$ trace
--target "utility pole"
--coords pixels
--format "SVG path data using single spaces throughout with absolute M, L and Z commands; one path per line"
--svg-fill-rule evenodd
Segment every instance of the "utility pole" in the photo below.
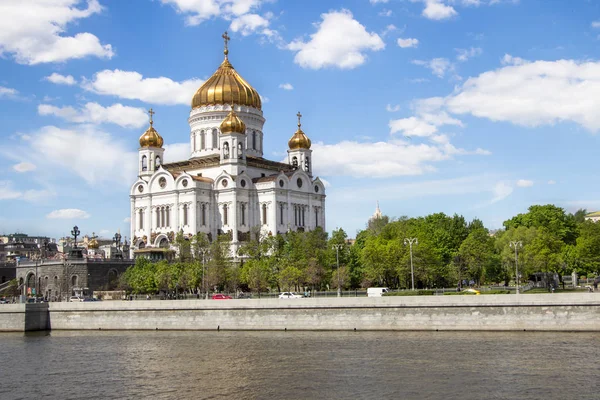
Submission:
M 208 293 L 205 286 L 205 267 L 206 259 L 205 261 L 206 255 L 209 251 L 209 249 L 205 249 L 205 248 L 199 250 L 202 255 L 202 267 L 203 265 L 202 271 L 203 275 L 202 276 L 202 288 L 205 293 L 205 299 L 208 299 Z
M 509 247 L 514 248 L 515 252 L 515 257 L 516 277 L 516 294 L 519 294 L 519 282 L 518 261 L 518 248 L 522 248 L 523 246 L 521 241 L 510 241 L 509 243 Z
M 339 272 L 339 250 L 343 248 L 343 245 L 341 244 L 337 244 L 332 246 L 332 248 L 336 250 L 336 254 L 337 274 L 338 282 L 337 293 L 337 297 L 341 297 L 340 275 Z
M 404 245 L 409 245 L 410 249 L 410 256 L 411 272 L 412 288 L 413 292 L 415 290 L 414 283 L 414 277 L 413 258 L 412 249 L 413 243 L 418 245 L 418 239 L 416 238 L 405 238 L 404 241 Z

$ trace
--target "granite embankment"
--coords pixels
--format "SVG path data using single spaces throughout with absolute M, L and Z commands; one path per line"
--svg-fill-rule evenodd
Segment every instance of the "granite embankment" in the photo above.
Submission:
M 359 298 L 251 299 L 247 300 L 113 301 L 74 303 L 26 304 L 0 305 L 0 331 L 65 330 L 299 330 L 418 330 L 537 331 L 600 331 L 600 293 L 576 293 L 570 294 L 499 295 L 471 296 L 434 296 Z

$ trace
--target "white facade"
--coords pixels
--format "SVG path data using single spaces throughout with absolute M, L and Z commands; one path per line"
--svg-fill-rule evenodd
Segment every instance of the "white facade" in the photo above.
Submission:
M 289 163 L 284 163 L 263 159 L 263 126 L 265 121 L 261 110 L 251 106 L 235 104 L 233 109 L 246 126 L 246 132 L 222 134 L 219 126 L 232 109 L 230 104 L 213 104 L 192 109 L 188 120 L 190 127 L 190 158 L 179 162 L 161 163 L 165 149 L 147 145 L 139 148 L 139 175 L 130 190 L 132 250 L 148 247 L 169 247 L 178 231 L 182 231 L 188 237 L 204 231 L 212 241 L 220 234 L 230 232 L 232 239 L 232 249 L 234 256 L 241 241 L 248 240 L 252 228 L 259 227 L 263 233 L 273 235 L 291 230 L 312 230 L 318 227 L 325 229 L 325 188 L 320 179 L 312 176 L 311 149 L 289 150 Z M 291 165 L 293 156 L 301 161 L 295 166 Z

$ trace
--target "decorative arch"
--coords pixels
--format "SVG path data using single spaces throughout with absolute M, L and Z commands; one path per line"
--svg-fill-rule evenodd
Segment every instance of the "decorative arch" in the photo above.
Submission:
M 168 238 L 166 234 L 162 233 L 158 235 L 157 235 L 155 239 L 154 240 L 153 246 L 158 248 L 163 240 L 167 240 L 166 241 L 168 245 L 170 243 Z

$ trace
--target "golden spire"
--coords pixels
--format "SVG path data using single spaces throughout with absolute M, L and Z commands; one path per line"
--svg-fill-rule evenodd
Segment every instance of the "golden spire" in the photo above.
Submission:
M 234 105 L 232 102 L 230 112 L 220 125 L 220 130 L 221 134 L 240 133 L 245 135 L 246 130 L 246 126 L 244 122 L 238 117 L 234 110 Z
M 222 36 L 222 37 L 224 40 L 224 51 L 225 59 L 228 59 L 228 52 L 229 54 L 228 47 L 228 42 L 231 38 L 228 36 L 228 32 L 226 30 L 225 32 Z
M 311 141 L 301 129 L 301 119 L 302 115 L 299 111 L 296 115 L 298 119 L 298 129 L 289 141 L 288 143 L 290 150 L 305 149 L 310 149 L 311 145 Z
M 139 140 L 140 144 L 140 147 L 153 147 L 162 148 L 164 141 L 162 137 L 158 133 L 153 126 L 153 116 L 155 113 L 151 107 L 148 111 L 150 118 L 149 122 L 150 124 L 149 128 L 143 133 Z

